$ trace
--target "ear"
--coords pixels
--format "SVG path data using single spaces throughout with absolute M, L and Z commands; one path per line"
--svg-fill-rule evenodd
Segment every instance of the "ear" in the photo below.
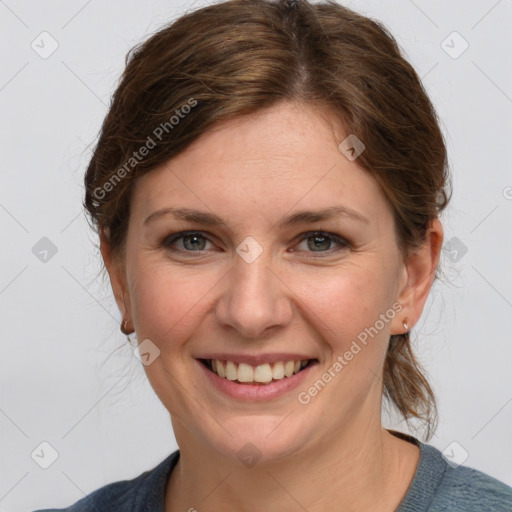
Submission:
M 410 330 L 419 320 L 431 288 L 439 262 L 443 238 L 443 230 L 441 222 L 436 218 L 431 223 L 426 233 L 424 245 L 410 254 L 407 258 L 402 273 L 403 279 L 398 299 L 403 308 L 399 314 L 394 318 L 391 327 L 391 334 L 401 334 L 406 332 L 402 322 L 407 322 Z
M 123 318 L 127 318 L 131 322 L 132 318 L 124 264 L 113 254 L 110 242 L 110 238 L 108 229 L 100 229 L 100 249 L 106 268 L 108 272 L 113 292 L 117 305 L 121 313 Z

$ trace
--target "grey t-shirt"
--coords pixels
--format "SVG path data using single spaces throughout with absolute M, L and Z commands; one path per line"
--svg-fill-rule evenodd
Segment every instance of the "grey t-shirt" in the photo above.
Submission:
M 463 466 L 453 467 L 447 463 L 438 449 L 415 440 L 420 449 L 420 459 L 415 475 L 406 495 L 395 512 L 512 512 L 512 488 L 480 471 Z M 168 479 L 179 458 L 179 449 L 170 455 L 154 468 L 143 473 L 134 479 L 115 482 L 107 485 L 89 494 L 68 508 L 38 510 L 33 512 L 165 512 L 164 501 Z

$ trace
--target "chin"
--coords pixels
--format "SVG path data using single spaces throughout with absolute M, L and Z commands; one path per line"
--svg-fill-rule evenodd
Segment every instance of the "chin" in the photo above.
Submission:
M 218 452 L 220 456 L 232 459 L 235 464 L 242 464 L 249 468 L 256 464 L 261 467 L 267 463 L 271 463 L 290 458 L 296 455 L 307 447 L 308 441 L 312 439 L 312 432 L 305 425 L 297 424 L 293 414 L 287 413 L 280 415 L 250 415 L 240 416 L 227 420 L 218 420 L 224 428 L 222 432 L 216 429 L 217 434 L 213 438 L 204 432 L 207 439 L 206 444 L 210 444 L 213 450 Z

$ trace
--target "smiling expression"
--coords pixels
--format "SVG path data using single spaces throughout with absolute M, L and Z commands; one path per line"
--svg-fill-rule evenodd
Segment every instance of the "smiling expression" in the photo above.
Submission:
M 200 137 L 186 151 L 138 179 L 132 198 L 124 265 L 109 269 L 117 299 L 133 322 L 139 341 L 149 339 L 161 352 L 152 363 L 144 367 L 153 389 L 171 414 L 177 442 L 191 440 L 220 454 L 235 453 L 248 442 L 254 443 L 267 458 L 281 458 L 301 450 L 313 450 L 324 439 L 380 423 L 383 366 L 390 333 L 399 332 L 400 318 L 388 322 L 306 406 L 298 401 L 298 395 L 316 382 L 351 345 L 361 332 L 372 325 L 398 301 L 408 276 L 397 244 L 392 210 L 375 179 L 337 148 L 346 135 L 338 125 L 334 131 L 314 109 L 287 102 L 253 115 L 225 122 Z M 229 360 L 246 363 L 241 372 L 276 361 L 298 360 L 313 361 L 295 376 L 259 383 L 238 383 L 213 373 L 209 359 L 222 359 L 225 373 Z M 268 381 L 268 368 L 259 371 L 260 379 Z

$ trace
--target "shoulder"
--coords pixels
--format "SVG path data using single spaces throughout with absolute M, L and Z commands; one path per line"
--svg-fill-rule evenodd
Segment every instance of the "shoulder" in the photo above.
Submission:
M 464 466 L 453 467 L 447 464 L 445 475 L 441 482 L 432 505 L 434 511 L 463 510 L 467 512 L 512 512 L 512 488 L 500 481 L 478 470 Z
M 159 511 L 163 509 L 166 485 L 170 474 L 179 459 L 179 449 L 170 455 L 155 467 L 142 473 L 133 479 L 114 482 L 104 486 L 89 494 L 67 508 L 53 509 L 41 509 L 33 512 L 90 512 L 102 510 L 113 510 L 120 512 L 151 510 Z
M 415 476 L 407 494 L 398 510 L 402 512 L 416 511 L 435 512 L 452 512 L 456 511 L 473 512 L 512 512 L 512 488 L 492 477 L 478 470 L 465 466 L 457 466 L 448 463 L 439 450 L 432 446 L 419 443 L 421 452 L 419 464 Z

